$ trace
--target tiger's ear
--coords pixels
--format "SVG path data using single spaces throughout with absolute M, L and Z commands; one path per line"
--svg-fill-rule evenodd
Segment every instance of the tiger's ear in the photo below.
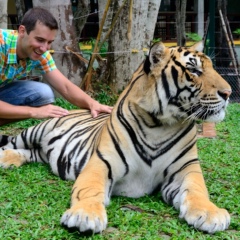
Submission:
M 191 50 L 196 51 L 203 52 L 204 48 L 204 44 L 203 41 L 200 41 L 196 43 L 190 47 Z
M 151 65 L 154 65 L 159 63 L 164 56 L 165 48 L 164 44 L 162 42 L 158 42 L 153 45 L 152 46 L 149 53 L 149 58 Z

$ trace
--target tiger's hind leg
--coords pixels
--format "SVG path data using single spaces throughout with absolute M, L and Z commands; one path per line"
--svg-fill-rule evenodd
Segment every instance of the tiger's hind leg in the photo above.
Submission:
M 228 212 L 224 209 L 219 208 L 209 200 L 208 193 L 205 184 L 201 169 L 199 163 L 196 162 L 195 164 L 192 164 L 187 167 L 180 173 L 182 177 L 175 176 L 175 180 L 169 185 L 170 188 L 167 187 L 163 192 L 165 199 L 170 195 L 174 196 L 172 200 L 175 207 L 180 210 L 180 216 L 178 217 L 185 219 L 189 225 L 193 225 L 197 229 L 210 233 L 213 233 L 217 231 L 222 231 L 228 228 L 230 221 L 230 216 Z M 177 179 L 180 180 L 181 184 L 176 184 Z M 171 188 L 176 190 L 175 192 L 170 190 L 171 186 L 175 186 Z
M 44 155 L 41 150 L 42 149 L 6 149 L 2 148 L 1 150 L 0 148 L 0 167 L 4 168 L 8 168 L 12 166 L 19 167 L 22 165 L 26 163 L 33 162 L 44 162 Z
M 74 228 L 81 232 L 91 231 L 94 233 L 102 232 L 106 228 L 107 224 L 107 216 L 105 206 L 109 203 L 110 187 L 109 170 L 106 164 L 102 160 L 94 158 L 90 160 L 78 177 L 73 187 L 71 199 L 71 208 L 66 211 L 63 215 L 61 219 L 61 224 L 66 227 L 71 229 Z

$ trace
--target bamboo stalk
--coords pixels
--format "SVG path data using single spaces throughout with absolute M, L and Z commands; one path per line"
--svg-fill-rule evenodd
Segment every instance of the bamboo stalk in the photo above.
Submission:
M 229 24 L 229 22 L 226 16 L 225 17 L 225 21 L 227 28 L 228 33 L 230 38 L 231 44 L 233 50 L 236 63 L 237 67 L 238 69 L 239 67 L 239 62 L 238 64 L 237 54 L 235 50 L 233 37 L 231 31 Z
M 106 40 L 109 36 L 116 23 L 119 16 L 124 6 L 127 1 L 128 0 L 125 0 L 121 6 L 118 10 L 114 18 L 110 27 L 101 43 L 99 44 L 99 48 L 100 50 L 102 46 Z
M 67 46 L 64 48 L 68 51 L 69 51 L 76 56 L 83 62 L 86 64 L 90 63 L 89 62 L 89 61 L 76 52 L 75 52 Z
M 95 55 L 98 51 L 98 45 L 102 32 L 105 20 L 106 20 L 107 13 L 110 5 L 111 4 L 111 0 L 108 0 L 104 11 L 102 20 L 101 20 L 98 33 L 95 44 L 94 48 L 93 53 L 90 59 L 87 71 L 80 85 L 80 87 L 84 86 L 85 84 L 85 90 L 88 91 L 90 87 L 90 82 L 92 75 L 93 64 L 96 56 Z
M 229 37 L 225 23 L 222 13 L 222 12 L 219 8 L 219 12 L 222 25 L 226 38 L 228 43 L 230 54 L 232 58 L 233 64 L 238 78 L 238 73 L 236 60 L 235 59 L 234 54 L 230 41 Z
M 127 33 L 128 41 L 130 41 L 132 36 L 131 34 L 132 24 L 132 20 L 133 6 L 133 0 L 130 0 L 129 13 L 128 28 Z
M 210 23 L 209 17 L 209 15 L 207 19 L 205 31 L 202 39 L 204 47 L 206 45 L 206 41 L 209 27 L 209 21 Z

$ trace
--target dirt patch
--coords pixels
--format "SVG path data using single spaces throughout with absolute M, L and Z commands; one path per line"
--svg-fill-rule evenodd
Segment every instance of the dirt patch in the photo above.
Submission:
M 202 123 L 197 124 L 198 137 L 212 138 L 216 137 L 215 123 L 211 123 L 206 122 Z

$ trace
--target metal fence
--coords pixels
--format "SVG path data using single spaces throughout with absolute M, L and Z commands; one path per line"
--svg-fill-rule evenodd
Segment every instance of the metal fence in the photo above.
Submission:
M 232 89 L 232 93 L 230 97 L 230 102 L 240 102 L 240 77 L 239 73 L 240 68 L 238 71 L 238 74 L 235 69 L 231 67 L 215 67 L 216 71 L 229 83 Z

